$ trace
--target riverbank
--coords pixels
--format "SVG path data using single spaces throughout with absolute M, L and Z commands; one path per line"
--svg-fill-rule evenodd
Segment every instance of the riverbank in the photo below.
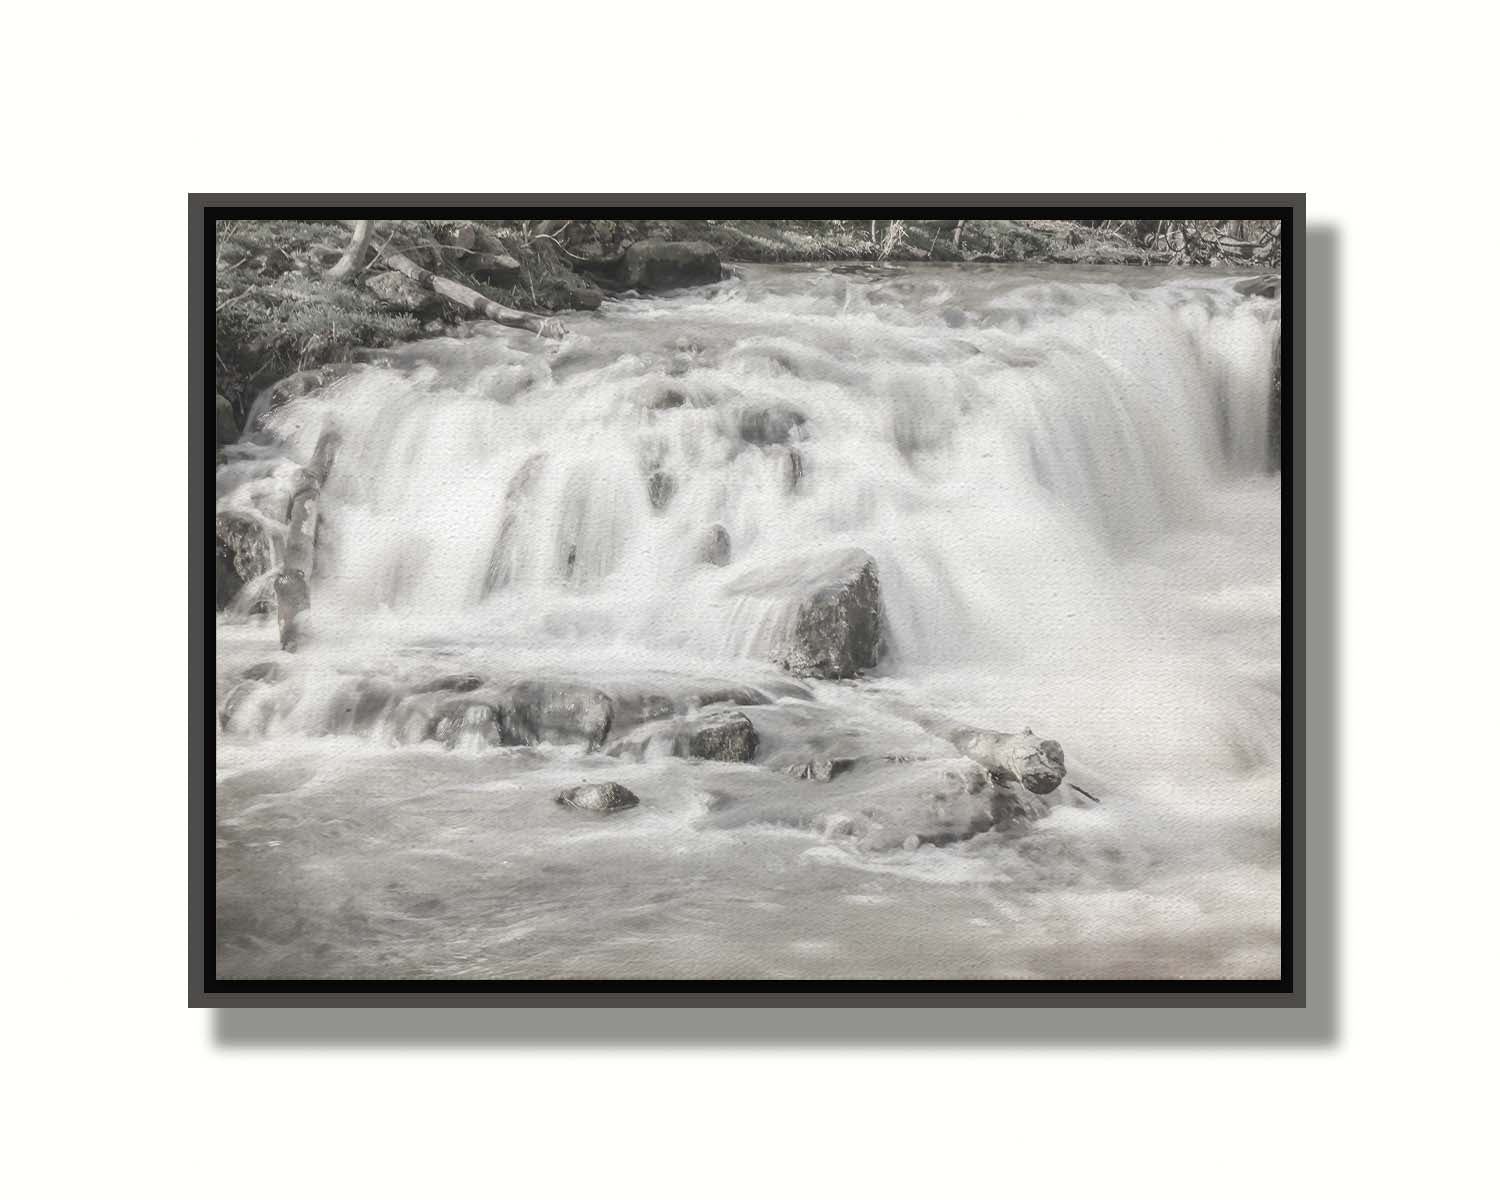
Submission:
M 721 262 L 771 263 L 809 261 L 928 262 L 1052 262 L 1085 264 L 1242 265 L 1249 271 L 1275 271 L 1280 263 L 1279 232 L 1270 223 L 956 220 L 908 221 L 712 219 L 710 220 L 405 221 L 373 223 L 369 239 L 343 271 L 338 270 L 351 249 L 351 221 L 224 221 L 216 224 L 215 348 L 216 444 L 236 439 L 258 394 L 289 375 L 353 359 L 358 352 L 458 331 L 473 314 L 392 265 L 397 257 L 416 272 L 430 272 L 483 299 L 520 313 L 550 315 L 597 308 L 606 294 L 635 282 L 620 270 L 630 247 L 644 242 L 695 243 L 710 249 Z

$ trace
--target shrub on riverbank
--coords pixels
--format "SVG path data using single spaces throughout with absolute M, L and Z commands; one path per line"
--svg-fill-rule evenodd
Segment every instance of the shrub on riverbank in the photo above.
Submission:
M 887 261 L 1239 265 L 1262 272 L 1280 265 L 1280 231 L 1276 222 L 1157 221 L 766 219 L 641 219 L 381 222 L 344 280 L 328 276 L 350 245 L 348 221 L 221 221 L 216 223 L 215 390 L 227 400 L 237 422 L 243 421 L 258 391 L 299 370 L 347 359 L 355 349 L 384 346 L 439 333 L 463 315 L 429 294 L 418 304 L 409 281 L 391 269 L 387 254 L 396 250 L 419 268 L 432 271 L 506 307 L 536 314 L 597 307 L 620 257 L 630 245 L 648 238 L 708 243 L 724 262 Z

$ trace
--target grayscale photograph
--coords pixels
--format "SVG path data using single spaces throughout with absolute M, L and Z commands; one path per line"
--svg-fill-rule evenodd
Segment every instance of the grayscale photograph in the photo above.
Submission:
M 1272 982 L 1284 979 L 1283 378 L 1283 219 L 1215 214 L 865 215 L 624 214 L 529 216 L 208 213 L 209 335 L 212 565 L 208 969 L 217 981 L 488 983 Z

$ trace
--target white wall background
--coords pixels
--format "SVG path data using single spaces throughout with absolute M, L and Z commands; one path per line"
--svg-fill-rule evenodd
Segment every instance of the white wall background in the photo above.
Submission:
M 1029 9 L 799 4 L 572 7 L 228 5 L 177 12 L 49 6 L 12 13 L 6 235 L 8 600 L 3 893 L 8 919 L 7 1173 L 15 1196 L 590 1196 L 1476 1196 L 1494 1187 L 1497 576 L 1497 259 L 1492 15 L 1454 2 L 1397 10 L 1269 2 L 1250 6 L 1069 4 Z M 1312 227 L 1330 229 L 1340 258 L 1338 454 L 1318 468 L 1338 504 L 1339 542 L 1321 569 L 1339 580 L 1338 717 L 1314 749 L 1336 760 L 1339 846 L 1337 950 L 1319 957 L 1339 986 L 1335 1019 L 1270 1014 L 1271 1041 L 1227 1042 L 1198 1016 L 1132 1016 L 1152 1037 L 1065 1042 L 1072 1015 L 926 1013 L 904 1018 L 905 1044 L 519 1043 L 498 1037 L 599 1028 L 582 1012 L 504 1026 L 497 1017 L 432 1015 L 447 1042 L 264 1044 L 185 1007 L 186 192 L 239 190 L 748 191 L 1307 190 Z

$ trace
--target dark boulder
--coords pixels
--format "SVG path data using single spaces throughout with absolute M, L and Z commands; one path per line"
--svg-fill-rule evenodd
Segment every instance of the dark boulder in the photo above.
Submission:
M 796 409 L 783 405 L 762 405 L 748 408 L 741 413 L 739 421 L 739 435 L 745 442 L 760 446 L 783 445 L 801 437 L 806 419 L 804 415 Z
M 239 429 L 231 403 L 224 396 L 216 394 L 215 407 L 215 443 L 217 448 L 237 442 L 239 436 Z
M 232 604 L 246 584 L 274 569 L 281 557 L 281 536 L 257 514 L 238 510 L 227 510 L 216 514 L 216 578 L 215 589 L 216 607 L 221 610 Z M 270 600 L 256 600 L 253 611 L 270 611 Z
M 577 685 L 527 681 L 511 687 L 504 697 L 501 725 L 507 741 L 513 744 L 535 745 L 541 742 L 557 744 L 582 744 L 591 750 L 599 748 L 607 738 L 613 719 L 613 705 L 609 696 L 595 689 Z
M 738 712 L 723 712 L 696 719 L 686 724 L 676 737 L 674 749 L 678 756 L 729 762 L 750 762 L 755 756 L 758 745 L 758 737 L 753 724 L 745 714 Z
M 707 242 L 677 242 L 648 239 L 634 243 L 626 250 L 620 269 L 624 287 L 647 291 L 654 291 L 719 282 L 723 274 L 717 251 Z
M 559 266 L 537 285 L 537 299 L 547 307 L 555 310 L 568 309 L 595 310 L 599 308 L 604 298 L 603 292 L 570 269 Z
M 627 788 L 615 782 L 607 782 L 598 784 L 586 784 L 564 790 L 555 797 L 555 802 L 560 805 L 581 811 L 599 814 L 608 814 L 635 807 L 640 803 L 639 798 Z
M 884 648 L 884 617 L 876 564 L 870 557 L 856 550 L 832 562 L 798 607 L 771 659 L 794 675 L 833 679 L 850 678 L 877 666 Z

